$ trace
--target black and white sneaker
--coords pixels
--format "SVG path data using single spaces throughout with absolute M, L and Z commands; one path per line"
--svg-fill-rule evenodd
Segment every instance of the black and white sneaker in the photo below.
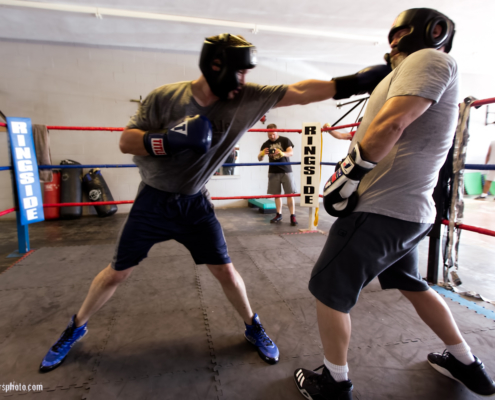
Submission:
M 294 374 L 294 379 L 297 387 L 304 397 L 309 400 L 352 400 L 352 392 L 353 386 L 351 381 L 336 382 L 326 367 L 323 365 L 313 371 L 302 369 L 297 369 Z M 322 368 L 323 368 L 322 374 L 314 373 Z
M 433 368 L 442 374 L 463 384 L 473 392 L 483 396 L 489 396 L 495 394 L 495 383 L 488 375 L 482 362 L 475 356 L 475 360 L 472 364 L 466 365 L 456 359 L 452 354 L 445 350 L 442 354 L 438 353 L 432 353 L 428 354 L 428 362 Z

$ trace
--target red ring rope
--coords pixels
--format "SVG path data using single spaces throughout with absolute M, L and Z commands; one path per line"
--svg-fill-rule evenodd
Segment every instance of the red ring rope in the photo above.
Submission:
M 98 131 L 123 131 L 125 128 L 118 128 L 96 127 L 75 127 L 53 126 L 47 126 L 47 129 L 56 130 L 75 130 Z M 495 103 L 495 98 L 486 98 L 488 99 L 477 100 L 470 104 L 473 107 L 478 107 L 484 105 Z M 248 131 L 253 132 L 267 132 L 271 131 L 276 132 L 296 132 L 300 133 L 302 130 L 282 130 L 254 129 Z M 346 127 L 356 126 L 359 124 L 349 124 L 344 126 L 321 129 L 324 131 L 329 131 L 333 130 L 342 129 Z M 0 122 L 0 126 L 6 127 L 5 123 Z
M 57 130 L 80 131 L 122 131 L 126 128 L 120 127 L 91 127 L 69 126 L 47 126 L 47 130 Z M 251 129 L 247 131 L 250 132 L 287 132 L 300 133 L 303 131 L 300 129 Z M 350 124 L 333 127 L 327 128 L 322 128 L 322 131 L 331 131 L 359 126 L 359 123 Z M 6 126 L 6 124 L 0 122 L 0 126 Z
M 130 204 L 134 203 L 134 200 L 126 200 L 122 201 L 115 201 L 93 202 L 84 202 L 62 203 L 56 203 L 44 204 L 43 207 L 59 207 L 82 206 L 90 206 L 109 205 L 126 204 Z M 247 199 L 270 198 L 297 197 L 301 194 L 285 194 L 283 195 L 272 195 L 250 196 L 243 196 L 221 197 L 212 197 L 211 200 L 224 200 Z
M 13 212 L 17 210 L 15 208 L 11 208 L 0 212 L 0 216 L 2 216 Z
M 81 206 L 115 205 L 120 204 L 130 204 L 134 203 L 134 200 L 125 200 L 123 201 L 90 202 L 70 203 L 60 203 L 44 204 L 43 207 L 58 207 Z M 301 194 L 285 194 L 283 195 L 273 195 L 251 196 L 216 197 L 212 197 L 212 200 L 224 200 L 247 199 L 271 198 L 297 197 Z M 461 224 L 456 226 L 457 228 L 482 234 L 495 237 L 495 231 L 483 228 Z M 10 213 L 16 211 L 15 207 L 0 212 L 0 216 L 2 216 Z M 449 226 L 449 220 L 442 220 L 442 224 Z
M 494 236 L 495 238 L 495 231 L 494 231 L 487 229 L 468 225 L 460 224 L 459 225 L 455 225 L 458 229 L 470 231 L 490 236 Z M 443 222 L 441 223 L 448 226 L 449 225 L 449 221 L 445 219 L 441 221 Z

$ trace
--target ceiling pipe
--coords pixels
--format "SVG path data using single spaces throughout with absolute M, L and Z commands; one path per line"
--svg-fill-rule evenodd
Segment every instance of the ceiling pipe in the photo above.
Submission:
M 55 3 L 35 2 L 31 1 L 9 0 L 0 0 L 0 5 L 15 7 L 49 10 L 93 15 L 101 19 L 104 16 L 108 16 L 130 18 L 155 20 L 196 24 L 218 26 L 233 28 L 247 29 L 256 34 L 262 31 L 320 37 L 326 37 L 334 39 L 348 40 L 368 43 L 376 45 L 384 43 L 383 39 L 370 36 L 342 33 L 323 30 L 316 30 L 295 28 L 269 25 L 262 25 L 232 21 L 192 17 L 183 16 L 118 9 Z

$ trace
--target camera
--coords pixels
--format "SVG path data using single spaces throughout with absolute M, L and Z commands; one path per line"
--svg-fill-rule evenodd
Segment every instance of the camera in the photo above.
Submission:
M 269 154 L 275 154 L 275 151 L 277 150 L 273 149 L 269 149 Z

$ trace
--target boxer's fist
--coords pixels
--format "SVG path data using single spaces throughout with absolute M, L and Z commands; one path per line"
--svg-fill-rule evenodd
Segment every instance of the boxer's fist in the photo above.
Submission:
M 359 71 L 355 74 L 341 77 L 333 78 L 336 86 L 336 93 L 333 98 L 336 100 L 349 98 L 353 95 L 357 95 L 367 93 L 371 94 L 376 86 L 392 71 L 389 65 L 374 65 Z
M 360 182 L 366 173 L 367 173 L 376 166 L 376 163 L 364 160 L 361 156 L 360 143 L 356 143 L 355 147 L 345 159 L 337 164 L 335 172 L 327 182 L 324 187 L 323 202 L 325 209 L 330 215 L 337 217 L 344 217 L 350 214 L 354 210 L 357 205 L 358 199 L 357 190 Z
M 206 153 L 211 148 L 212 132 L 211 124 L 208 118 L 198 115 L 192 117 L 188 117 L 182 122 L 171 129 L 167 129 L 161 132 L 146 132 L 143 138 L 144 146 L 147 152 L 152 156 L 170 156 L 187 149 L 190 149 L 201 155 Z

